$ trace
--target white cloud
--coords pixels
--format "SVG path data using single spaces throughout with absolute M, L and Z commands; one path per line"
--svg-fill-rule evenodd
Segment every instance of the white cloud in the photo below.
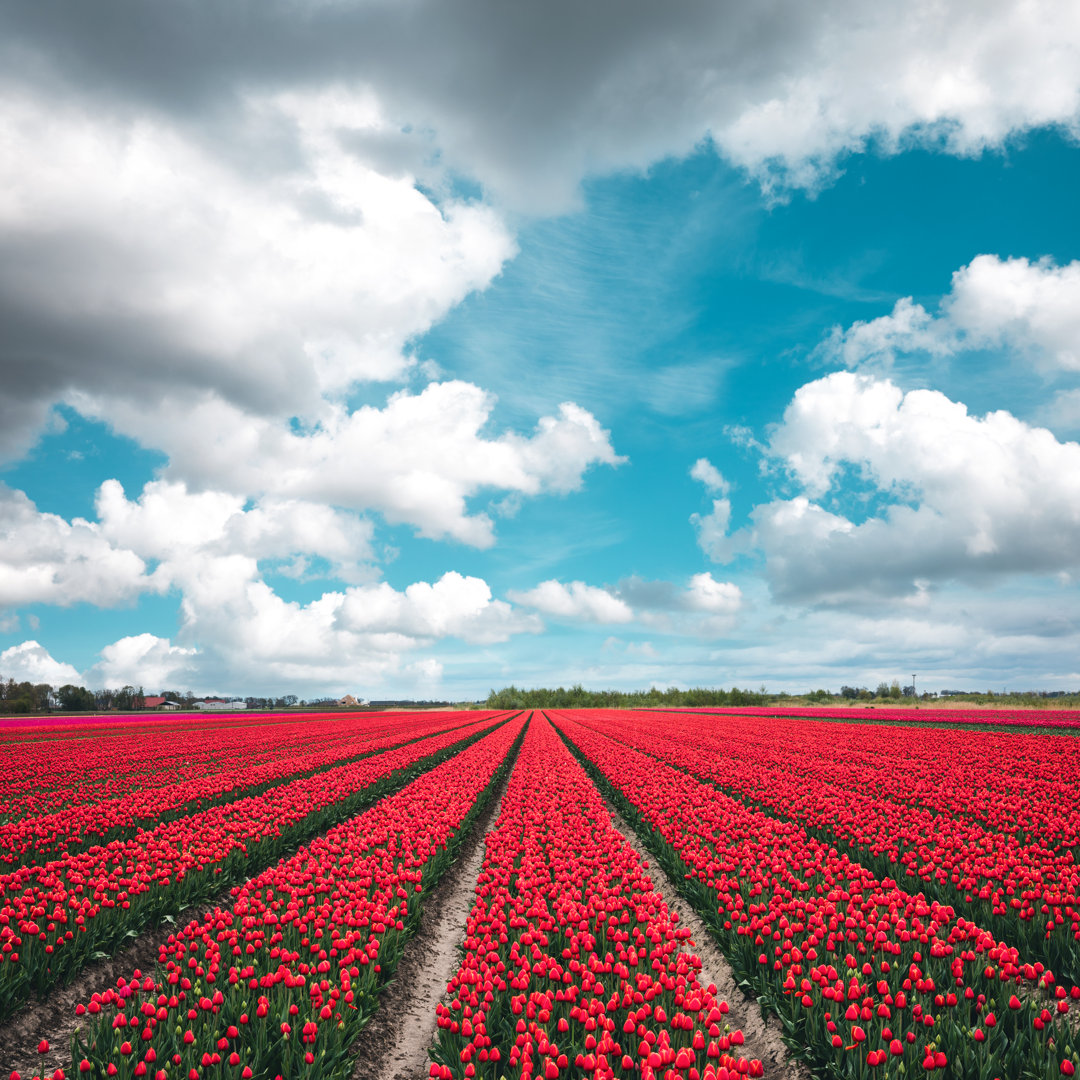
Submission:
M 514 602 L 530 607 L 549 615 L 566 619 L 597 623 L 629 623 L 635 615 L 628 604 L 605 589 L 589 585 L 578 580 L 565 584 L 552 578 L 527 591 L 512 591 L 508 594 Z
M 10 678 L 18 682 L 28 681 L 34 684 L 47 683 L 54 686 L 80 683 L 80 677 L 75 668 L 68 664 L 55 660 L 44 647 L 34 640 L 29 640 L 0 652 L 0 674 L 6 679 Z
M 919 598 L 929 588 L 949 580 L 1064 571 L 1080 567 L 1080 444 L 1058 441 L 1049 431 L 1028 425 L 1002 410 L 978 418 L 937 391 L 916 390 L 905 393 L 889 381 L 842 371 L 801 387 L 772 435 L 769 447 L 807 494 L 759 505 L 752 513 L 751 539 L 764 553 L 773 594 L 783 600 L 858 603 L 875 596 Z M 889 504 L 860 523 L 813 500 L 841 491 L 851 468 Z
M 945 303 L 946 317 L 976 346 L 1008 346 L 1041 356 L 1049 366 L 1072 371 L 1080 371 L 1080 260 L 1058 267 L 1049 258 L 1033 262 L 1025 258 L 1002 259 L 992 255 L 981 255 L 953 275 L 952 293 Z
M 690 470 L 690 476 L 704 485 L 707 491 L 722 496 L 713 500 L 711 511 L 705 515 L 695 513 L 691 515 L 690 520 L 698 535 L 699 546 L 713 561 L 726 561 L 730 556 L 730 541 L 728 534 L 731 516 L 730 485 L 717 468 L 706 458 L 699 458 Z
M 1063 430 L 1069 432 L 1080 432 L 1080 389 L 1058 391 L 1052 397 L 1039 411 L 1038 415 L 1043 421 L 1056 430 Z
M 319 689 L 351 684 L 351 678 L 403 678 L 407 685 L 435 680 L 438 661 L 429 657 L 404 666 L 405 655 L 451 637 L 476 645 L 503 642 L 515 634 L 540 632 L 541 619 L 494 598 L 486 581 L 450 571 L 433 583 L 415 582 L 399 592 L 385 583 L 371 583 L 370 524 L 342 512 L 296 500 L 270 498 L 246 510 L 241 497 L 219 492 L 189 492 L 184 485 L 163 480 L 148 483 L 137 500 L 128 500 L 118 481 L 105 482 L 97 493 L 98 522 L 68 521 L 38 512 L 20 492 L 6 492 L 13 541 L 6 545 L 0 577 L 5 604 L 88 601 L 109 606 L 147 589 L 178 591 L 182 626 L 176 643 L 148 633 L 127 636 L 107 646 L 85 677 L 96 685 L 139 684 L 155 687 L 169 683 L 225 690 L 289 685 Z M 283 569 L 304 572 L 309 557 L 329 560 L 337 578 L 353 578 L 357 583 L 322 595 L 307 603 L 285 601 L 264 579 L 265 569 L 277 569 L 277 560 L 291 559 Z M 65 665 L 65 681 L 77 674 Z
M 184 483 L 160 480 L 147 483 L 136 501 L 128 500 L 120 483 L 111 479 L 100 486 L 95 500 L 101 535 L 119 547 L 134 549 L 144 558 L 164 560 L 156 576 L 167 582 L 170 562 L 200 552 L 215 554 L 239 552 L 259 560 L 286 559 L 295 556 L 324 558 L 330 562 L 335 575 L 346 580 L 371 576 L 371 570 L 362 566 L 372 558 L 371 544 L 373 529 L 370 522 L 318 503 L 269 497 L 247 510 L 242 496 L 216 491 L 190 492 Z
M 739 612 L 743 601 L 742 590 L 735 583 L 716 581 L 709 572 L 692 575 L 685 586 L 663 580 L 646 580 L 636 577 L 625 578 L 614 587 L 597 587 L 578 581 L 563 583 L 555 579 L 544 581 L 529 591 L 512 591 L 508 594 L 514 602 L 535 609 L 553 617 L 600 624 L 623 624 L 637 622 L 663 632 L 713 636 L 728 632 L 732 626 L 732 617 Z
M 687 605 L 690 609 L 715 614 L 732 614 L 740 609 L 743 599 L 742 592 L 738 585 L 730 582 L 722 582 L 715 580 L 709 571 L 693 575 L 687 587 Z
M 873 363 L 889 364 L 897 353 L 925 352 L 935 356 L 948 356 L 965 350 L 1006 347 L 1026 359 L 1034 359 L 1047 370 L 1080 371 L 1080 261 L 1058 267 L 1050 259 L 1003 258 L 983 253 L 953 274 L 951 291 L 943 299 L 937 317 L 908 297 L 898 300 L 892 313 L 867 322 L 858 321 L 846 330 L 836 328 L 818 352 L 854 368 Z
M 353 411 L 331 407 L 319 426 L 309 432 L 297 432 L 285 424 L 244 413 L 219 399 L 204 397 L 184 411 L 138 409 L 103 400 L 82 403 L 82 410 L 109 420 L 118 429 L 169 454 L 168 475 L 236 495 L 269 495 L 276 499 L 329 503 L 346 509 L 378 509 L 390 522 L 412 524 L 424 537 L 453 539 L 483 548 L 494 543 L 493 523 L 485 513 L 469 514 L 466 499 L 484 490 L 533 495 L 574 491 L 581 485 L 585 471 L 594 464 L 618 465 L 625 460 L 614 452 L 609 435 L 589 412 L 569 402 L 560 406 L 558 416 L 543 416 L 530 437 L 508 432 L 491 438 L 484 433 L 497 399 L 471 383 L 452 381 L 431 384 L 418 394 L 402 390 L 391 395 L 384 408 L 365 406 Z
M 265 130 L 284 140 L 283 157 L 265 171 L 249 167 L 162 114 L 131 108 L 95 109 L 87 100 L 52 102 L 23 91 L 0 99 L 0 242 L 10 254 L 0 265 L 0 304 L 7 399 L 18 404 L 0 436 L 0 453 L 20 454 L 43 425 L 49 405 L 60 400 L 169 457 L 168 479 L 208 493 L 199 514 L 226 512 L 228 496 L 375 509 L 428 535 L 487 547 L 494 540 L 489 517 L 467 512 L 466 499 L 485 488 L 523 495 L 576 490 L 591 463 L 619 464 L 607 433 L 588 411 L 568 401 L 540 419 L 533 434 L 484 435 L 495 399 L 470 383 L 449 381 L 391 395 L 384 406 L 349 410 L 342 398 L 359 381 L 402 380 L 416 366 L 407 346 L 472 291 L 486 287 L 516 249 L 497 213 L 481 203 L 422 193 L 409 170 L 383 174 L 356 151 L 356 134 L 392 130 L 372 90 L 325 85 L 320 89 L 246 93 L 233 120 L 239 140 Z
M 171 683 L 190 684 L 197 669 L 194 661 L 198 654 L 198 649 L 173 646 L 170 641 L 147 633 L 122 638 L 101 650 L 101 659 L 84 677 L 92 684 L 111 688 L 126 685 L 143 686 L 150 694 Z
M 1038 125 L 1062 124 L 1076 131 L 1078 110 L 1077 65 L 1080 18 L 1069 4 L 996 2 L 973 7 L 963 4 L 877 5 L 869 15 L 864 6 L 815 8 L 810 26 L 793 28 L 801 40 L 785 68 L 766 74 L 734 108 L 735 116 L 713 128 L 713 136 L 728 155 L 760 174 L 777 173 L 788 182 L 812 185 L 830 176 L 841 153 L 862 150 L 870 139 L 890 151 L 921 143 L 966 156 L 1000 144 L 1010 133 Z M 1041 78 L 1031 80 L 1029 71 L 1039 69 Z
M 133 600 L 140 592 L 158 587 L 148 574 L 146 562 L 132 550 L 113 545 L 96 524 L 77 517 L 70 522 L 54 514 L 40 512 L 24 493 L 0 486 L 0 606 L 16 607 L 33 603 L 47 603 L 65 606 L 81 602 L 112 607 Z
M 432 658 L 425 658 L 406 665 L 403 670 L 407 683 L 419 690 L 432 690 L 440 686 L 444 672 L 444 666 L 439 660 Z
M 619 637 L 608 637 L 609 631 L 549 637 L 540 650 L 532 640 L 518 638 L 496 654 L 471 649 L 469 660 L 446 667 L 448 684 L 483 696 L 492 685 L 563 686 L 579 681 L 591 688 L 647 688 L 652 681 L 660 685 L 786 689 L 800 693 L 821 686 L 838 690 L 842 684 L 873 687 L 896 678 L 905 684 L 916 671 L 918 688 L 1073 689 L 1080 686 L 1080 611 L 1075 588 L 1050 575 L 1029 577 L 988 590 L 982 582 L 948 584 L 925 594 L 917 605 L 901 599 L 879 600 L 857 610 L 795 606 L 771 600 L 766 581 L 749 578 L 744 583 L 745 599 L 732 632 L 698 633 L 679 625 L 677 634 L 653 630 L 638 638 L 632 626 L 617 627 Z M 658 656 L 650 658 L 643 647 L 647 639 Z
M 185 593 L 183 637 L 195 641 L 208 655 L 204 670 L 218 670 L 246 684 L 262 684 L 270 667 L 277 684 L 292 682 L 304 685 L 336 686 L 398 678 L 405 669 L 402 661 L 409 653 L 451 636 L 475 643 L 502 641 L 514 633 L 534 633 L 541 628 L 536 618 L 515 613 L 507 604 L 491 599 L 487 583 L 451 573 L 434 583 L 416 583 L 400 593 L 385 585 L 352 587 L 342 592 L 330 592 L 307 604 L 284 601 L 263 582 L 244 578 L 242 565 L 225 565 L 200 588 L 190 582 Z M 424 657 L 410 671 L 431 680 L 435 669 Z
M 915 303 L 910 296 L 897 301 L 891 314 L 868 321 L 857 321 L 845 331 L 836 326 L 829 337 L 818 349 L 819 354 L 841 362 L 850 368 L 863 367 L 871 362 L 888 367 L 898 353 L 922 351 L 935 356 L 950 355 L 959 347 L 955 334 L 946 321 L 936 319 L 921 305 Z
M 692 514 L 689 519 L 697 533 L 699 546 L 713 561 L 724 562 L 731 558 L 733 551 L 728 533 L 731 516 L 731 503 L 727 497 L 712 500 L 712 510 L 707 514 L 703 515 L 696 513 Z
M 156 688 L 170 683 L 195 687 L 206 693 L 322 693 L 393 686 L 397 692 L 438 685 L 443 673 L 443 660 L 430 656 L 410 657 L 432 645 L 454 637 L 474 646 L 507 641 L 512 635 L 540 632 L 540 619 L 493 598 L 485 581 L 451 572 L 432 583 L 418 582 L 398 591 L 385 584 L 360 585 L 326 593 L 307 603 L 287 601 L 257 576 L 256 561 L 241 554 L 206 556 L 180 559 L 170 569 L 182 593 L 180 631 L 176 642 L 147 633 L 126 637 L 104 648 L 99 661 L 83 677 L 94 685 L 130 684 Z
M 385 583 L 357 587 L 347 590 L 336 624 L 355 632 L 402 635 L 415 638 L 440 638 L 451 635 L 472 643 L 484 644 L 505 641 L 514 633 L 540 631 L 541 625 L 538 617 L 517 613 L 506 602 L 493 599 L 490 588 L 482 579 L 450 571 L 434 583 L 416 582 L 400 593 Z
M 706 458 L 699 458 L 692 467 L 690 471 L 690 476 L 704 485 L 708 491 L 727 495 L 730 490 L 730 486 L 716 467 Z

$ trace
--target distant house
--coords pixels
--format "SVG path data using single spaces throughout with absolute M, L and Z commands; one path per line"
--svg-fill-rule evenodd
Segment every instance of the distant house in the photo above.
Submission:
M 212 711 L 238 711 L 246 709 L 246 702 L 242 700 L 235 700 L 231 701 L 212 699 L 194 702 L 192 706 L 195 710 Z
M 352 694 L 347 694 L 336 702 L 337 706 L 348 708 L 354 708 L 367 706 L 369 702 L 365 699 L 356 699 Z
M 181 703 L 167 698 L 163 696 L 144 696 L 144 708 L 165 711 L 172 711 L 181 709 L 183 707 Z

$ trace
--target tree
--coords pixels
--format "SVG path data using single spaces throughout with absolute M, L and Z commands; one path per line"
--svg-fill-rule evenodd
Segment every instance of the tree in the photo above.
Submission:
M 113 691 L 113 706 L 121 710 L 133 710 L 141 707 L 146 703 L 141 688 L 136 689 L 133 685 L 127 684 L 117 691 Z
M 95 706 L 94 695 L 85 687 L 68 684 L 60 687 L 57 694 L 60 709 L 66 712 L 77 711 L 86 711 L 93 710 Z

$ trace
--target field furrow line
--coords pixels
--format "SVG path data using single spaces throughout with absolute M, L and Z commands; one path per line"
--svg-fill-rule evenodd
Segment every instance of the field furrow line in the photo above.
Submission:
M 483 811 L 463 843 L 457 859 L 430 894 L 424 896 L 420 928 L 405 948 L 394 977 L 380 993 L 379 1008 L 354 1044 L 355 1065 L 350 1080 L 425 1080 L 430 1063 L 429 1049 L 437 1038 L 436 1006 L 445 999 L 446 988 L 460 962 L 466 920 L 474 900 L 477 877 L 484 859 L 487 833 L 501 814 L 502 803 L 519 750 L 515 748 L 487 809 Z
M 716 985 L 718 997 L 726 1000 L 730 1008 L 727 1021 L 734 1027 L 742 1030 L 746 1041 L 741 1051 L 748 1057 L 762 1060 L 767 1080 L 810 1080 L 811 1075 L 806 1063 L 792 1057 L 783 1041 L 780 1025 L 774 1016 L 764 1017 L 757 1001 L 747 995 L 739 985 L 730 964 L 705 923 L 691 904 L 682 895 L 676 883 L 659 863 L 642 838 L 607 797 L 604 803 L 615 827 L 638 855 L 648 872 L 656 890 L 673 913 L 677 914 L 680 925 L 692 931 L 688 943 L 702 962 L 699 982 Z
M 431 738 L 431 754 L 418 753 L 416 743 L 307 780 L 249 799 L 165 827 L 164 837 L 156 831 L 122 849 L 98 849 L 43 868 L 26 868 L 0 878 L 4 886 L 0 939 L 6 947 L 0 956 L 0 1022 L 11 1016 L 21 1003 L 66 982 L 89 963 L 135 939 L 143 930 L 241 881 L 400 788 L 483 737 L 504 721 L 487 721 L 459 739 L 454 732 Z M 90 907 L 83 885 L 89 873 L 97 874 L 97 900 Z M 339 787 L 322 780 L 341 774 Z

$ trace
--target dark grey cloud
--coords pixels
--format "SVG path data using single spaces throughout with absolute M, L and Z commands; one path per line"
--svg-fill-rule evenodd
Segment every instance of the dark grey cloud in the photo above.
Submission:
M 494 216 L 460 237 L 455 226 L 389 244 L 405 253 L 384 279 L 423 280 L 406 262 L 428 255 L 451 266 L 464 250 L 490 252 L 431 296 L 388 300 L 372 282 L 352 317 L 343 291 L 329 304 L 302 293 L 328 255 L 308 245 L 314 230 L 354 231 L 355 253 L 330 240 L 340 267 L 390 262 L 388 251 L 363 248 L 363 230 L 373 222 L 405 230 L 414 211 L 395 195 L 400 221 L 387 214 L 388 189 L 365 190 L 342 162 L 326 162 L 336 152 L 390 180 L 415 177 L 446 210 L 455 175 L 478 182 L 490 206 L 535 214 L 572 207 L 585 175 L 648 165 L 706 142 L 768 184 L 816 184 L 831 175 L 837 154 L 860 149 L 871 136 L 893 148 L 925 131 L 956 152 L 975 152 L 1033 124 L 1076 126 L 1080 53 L 1060 1 L 1039 3 L 1040 17 L 1012 0 L 994 0 L 974 17 L 960 1 L 914 10 L 904 3 L 867 6 L 852 0 L 656 4 L 645 0 L 509 4 L 486 0 L 367 3 L 266 0 L 232 3 L 39 0 L 0 8 L 0 125 L 23 126 L 17 170 L 0 174 L 0 193 L 31 216 L 0 217 L 0 306 L 14 321 L 0 351 L 17 425 L 3 436 L 10 454 L 30 441 L 50 402 L 70 393 L 123 393 L 149 402 L 163 386 L 204 386 L 246 410 L 277 413 L 360 379 L 400 377 L 404 361 L 391 355 L 474 288 L 483 288 L 512 251 Z M 687 371 L 673 367 L 661 380 L 659 407 L 675 412 Z M 960 67 L 980 93 L 960 92 L 949 75 Z M 203 327 L 193 308 L 217 310 Z M 262 273 L 269 279 L 265 299 L 254 293 Z M 350 347 L 373 355 L 343 360 Z
M 132 102 L 204 125 L 248 96 L 339 83 L 372 86 L 396 122 L 431 130 L 452 167 L 480 179 L 518 206 L 544 209 L 566 203 L 584 172 L 646 164 L 667 154 L 684 152 L 708 135 L 743 165 L 784 158 L 797 171 L 809 162 L 828 171 L 830 157 L 878 130 L 889 139 L 948 120 L 954 145 L 975 149 L 1033 123 L 1076 123 L 1076 48 L 1059 2 L 1043 3 L 1044 21 L 1006 0 L 983 5 L 978 19 L 960 2 L 916 10 L 902 3 L 867 6 L 848 0 L 812 5 L 782 0 L 754 4 L 690 2 L 672 6 L 637 0 L 626 2 L 515 4 L 476 0 L 449 5 L 415 0 L 400 3 L 292 2 L 142 4 L 135 0 L 108 0 L 87 6 L 46 0 L 7 7 L 0 23 L 4 67 L 11 77 L 79 89 L 127 108 Z M 1015 77 L 1050 44 L 1037 92 Z M 984 99 L 948 89 L 944 76 L 962 66 Z M 1045 24 L 1046 41 L 1030 29 Z
M 585 169 L 646 163 L 669 152 L 683 152 L 705 135 L 711 120 L 733 114 L 781 72 L 794 68 L 812 40 L 815 14 L 804 5 L 694 2 L 672 8 L 647 2 L 507 5 L 488 0 L 452 5 L 430 3 L 368 4 L 291 2 L 147 5 L 128 0 L 74 6 L 48 1 L 9 9 L 2 24 L 6 70 L 35 81 L 59 82 L 126 107 L 132 103 L 196 121 L 217 117 L 241 96 L 341 82 L 373 86 L 396 119 L 433 128 L 455 167 L 515 194 L 523 187 L 532 201 L 545 195 L 563 201 Z

